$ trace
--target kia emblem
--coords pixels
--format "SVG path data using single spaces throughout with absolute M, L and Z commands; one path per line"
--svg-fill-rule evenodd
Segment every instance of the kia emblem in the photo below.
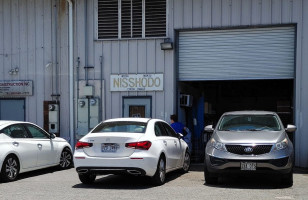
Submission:
M 252 153 L 253 152 L 253 148 L 251 147 L 246 147 L 245 149 L 244 147 L 244 152 L 248 153 Z

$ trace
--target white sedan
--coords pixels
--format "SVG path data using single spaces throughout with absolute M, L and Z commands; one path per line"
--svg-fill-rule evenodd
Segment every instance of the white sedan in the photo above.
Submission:
M 19 173 L 25 172 L 58 165 L 62 170 L 73 166 L 72 150 L 70 144 L 62 138 L 55 137 L 55 135 L 48 133 L 33 123 L 17 121 L 6 121 L 0 120 L 0 170 L 1 168 L 0 179 L 3 182 L 15 181 Z
M 190 156 L 188 146 L 182 138 L 182 135 L 175 132 L 165 121 L 157 119 L 137 118 L 119 118 L 107 120 L 99 124 L 85 136 L 78 141 L 75 147 L 74 158 L 74 162 L 76 170 L 82 183 L 90 184 L 95 181 L 96 175 L 111 174 L 129 174 L 137 176 L 151 176 L 155 185 L 162 185 L 165 181 L 165 174 L 174 170 L 181 169 L 184 173 L 189 171 L 190 163 Z

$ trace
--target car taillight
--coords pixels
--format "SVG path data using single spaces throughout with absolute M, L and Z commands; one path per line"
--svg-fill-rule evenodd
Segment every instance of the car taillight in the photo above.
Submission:
M 125 147 L 130 148 L 145 150 L 148 150 L 151 146 L 151 142 L 149 141 L 143 141 L 139 142 L 127 143 L 126 142 Z
M 78 141 L 75 146 L 75 149 L 79 149 L 92 147 L 93 145 L 93 143 L 82 142 Z

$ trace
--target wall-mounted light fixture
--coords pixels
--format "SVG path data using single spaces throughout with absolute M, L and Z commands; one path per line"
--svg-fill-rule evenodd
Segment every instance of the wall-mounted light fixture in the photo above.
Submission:
M 169 38 L 165 39 L 163 43 L 159 44 L 161 45 L 161 50 L 172 50 L 173 48 L 173 44 Z
M 19 72 L 19 68 L 17 67 L 14 69 L 9 70 L 8 74 L 9 73 L 11 75 L 15 75 Z

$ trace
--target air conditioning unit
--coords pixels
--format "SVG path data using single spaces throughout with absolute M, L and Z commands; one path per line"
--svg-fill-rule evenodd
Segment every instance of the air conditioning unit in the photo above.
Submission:
M 192 107 L 193 97 L 193 96 L 185 94 L 181 94 L 180 97 L 180 106 L 185 107 Z

